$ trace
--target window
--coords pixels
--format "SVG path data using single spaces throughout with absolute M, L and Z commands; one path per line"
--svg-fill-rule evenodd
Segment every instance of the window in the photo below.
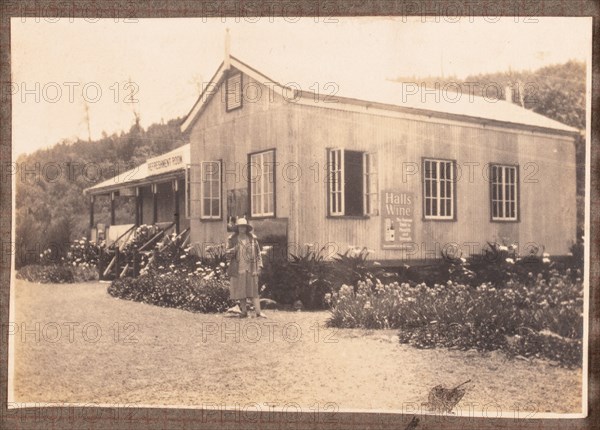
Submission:
M 242 107 L 242 73 L 237 73 L 230 76 L 226 79 L 226 111 L 231 111 Z
M 221 219 L 221 161 L 206 161 L 201 163 L 201 219 Z
M 514 221 L 518 220 L 518 170 L 517 166 L 501 165 L 490 165 L 491 202 L 491 216 L 493 221 Z
M 328 212 L 329 216 L 355 216 L 378 215 L 378 186 L 376 153 L 371 153 L 345 150 L 336 148 L 328 150 Z
M 447 160 L 423 159 L 424 215 L 425 219 L 436 219 L 440 220 L 451 219 L 455 219 L 455 210 L 454 206 L 455 198 L 455 162 Z
M 275 177 L 274 173 L 275 159 L 275 150 L 270 150 L 263 152 L 250 154 L 249 159 L 250 212 L 252 217 L 262 217 L 275 216 Z

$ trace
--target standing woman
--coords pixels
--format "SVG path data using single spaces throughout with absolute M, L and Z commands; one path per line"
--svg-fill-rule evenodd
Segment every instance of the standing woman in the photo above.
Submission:
M 258 276 L 263 265 L 259 243 L 256 236 L 251 233 L 253 227 L 249 224 L 245 218 L 239 218 L 233 228 L 235 233 L 229 237 L 227 251 L 231 256 L 228 272 L 230 277 L 231 291 L 231 299 L 240 301 L 241 317 L 247 317 L 247 309 L 246 298 L 252 298 L 257 317 L 267 318 L 265 314 L 261 312 L 260 306 L 258 286 Z

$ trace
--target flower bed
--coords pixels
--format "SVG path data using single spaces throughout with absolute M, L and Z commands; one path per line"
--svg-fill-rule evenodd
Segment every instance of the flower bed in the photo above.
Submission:
M 223 312 L 235 303 L 229 299 L 229 285 L 228 281 L 207 276 L 199 272 L 188 272 L 179 271 L 170 273 L 160 273 L 151 272 L 135 278 L 124 278 L 113 281 L 108 288 L 108 293 L 114 297 L 160 306 L 176 308 L 194 312 L 208 313 L 215 312 Z
M 55 256 L 51 249 L 47 249 L 42 252 L 39 257 L 38 264 L 31 264 L 20 268 L 17 274 L 17 278 L 26 280 L 37 283 L 64 283 L 85 282 L 98 279 L 97 263 L 98 263 L 99 250 L 98 246 L 94 245 L 85 238 L 71 242 L 68 253 L 67 251 L 66 257 L 58 258 Z
M 511 354 L 527 357 L 544 357 L 568 366 L 580 366 L 582 354 L 583 316 L 583 287 L 580 277 L 574 280 L 569 270 L 562 275 L 553 270 L 548 281 L 540 274 L 527 283 L 508 281 L 502 289 L 489 284 L 473 287 L 449 281 L 446 285 L 436 285 L 429 287 L 422 283 L 415 286 L 405 283 L 393 283 L 384 285 L 379 282 L 359 282 L 356 288 L 345 285 L 339 291 L 327 297 L 332 306 L 328 325 L 344 328 L 399 328 L 400 343 L 408 343 L 420 348 L 429 348 L 438 346 L 465 349 L 474 348 L 481 351 L 501 349 Z

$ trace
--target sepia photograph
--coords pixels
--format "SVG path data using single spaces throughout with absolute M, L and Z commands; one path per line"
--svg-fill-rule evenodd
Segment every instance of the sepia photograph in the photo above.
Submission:
M 13 189 L 8 375 L 8 416 L 19 417 L 18 410 L 35 407 L 42 418 L 49 407 L 195 409 L 205 424 L 273 423 L 283 415 L 304 426 L 337 423 L 339 429 L 352 413 L 404 414 L 403 429 L 438 428 L 431 417 L 464 417 L 515 420 L 585 418 L 588 412 L 588 345 L 590 249 L 590 151 L 592 18 L 505 16 L 234 17 L 108 18 L 42 18 L 26 14 L 10 18 L 10 80 L 1 91 L 11 104 L 12 161 L 3 163 L 3 186 Z

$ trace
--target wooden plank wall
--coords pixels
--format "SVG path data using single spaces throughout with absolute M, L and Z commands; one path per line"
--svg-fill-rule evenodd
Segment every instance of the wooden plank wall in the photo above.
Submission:
M 527 132 L 498 131 L 478 126 L 462 126 L 384 117 L 304 106 L 295 106 L 295 113 L 300 137 L 299 144 L 308 150 L 299 150 L 301 166 L 326 165 L 326 147 L 341 147 L 345 149 L 377 152 L 379 164 L 379 190 L 394 188 L 415 193 L 415 241 L 417 255 L 414 247 L 408 254 L 397 250 L 381 250 L 381 220 L 378 215 L 367 219 L 335 219 L 326 217 L 326 187 L 322 166 L 319 180 L 303 178 L 300 196 L 303 203 L 299 205 L 299 237 L 308 242 L 333 243 L 335 248 L 344 251 L 349 245 L 366 246 L 375 251 L 373 257 L 383 259 L 430 258 L 448 244 L 458 244 L 466 256 L 473 251 L 478 252 L 487 241 L 518 243 L 523 247 L 531 242 L 544 246 L 546 251 L 555 255 L 565 255 L 575 237 L 575 155 L 573 143 Z M 422 219 L 422 188 L 421 169 L 422 157 L 429 157 L 456 160 L 461 174 L 457 183 L 457 221 L 434 221 Z M 487 166 L 490 162 L 520 165 L 520 208 L 521 218 L 519 222 L 491 222 Z M 408 174 L 415 168 L 419 170 L 417 174 Z
M 277 147 L 276 190 L 277 218 L 288 218 L 288 239 L 291 248 L 302 248 L 308 243 L 322 245 L 328 243 L 330 252 L 344 252 L 348 246 L 365 246 L 373 250 L 375 259 L 414 259 L 433 258 L 447 244 L 458 244 L 465 256 L 473 251 L 478 252 L 487 241 L 525 244 L 530 241 L 543 245 L 551 255 L 565 255 L 575 237 L 575 154 L 574 143 L 526 131 L 498 130 L 478 125 L 441 124 L 425 117 L 421 120 L 395 118 L 288 103 L 278 96 L 269 97 L 267 86 L 263 88 L 263 95 L 254 102 L 244 101 L 242 109 L 226 112 L 220 91 L 209 103 L 193 127 L 190 136 L 192 164 L 201 160 L 223 160 L 223 195 L 225 200 L 228 189 L 247 187 L 246 165 L 248 153 Z M 339 147 L 350 150 L 377 151 L 379 167 L 379 190 L 394 188 L 413 192 L 415 196 L 415 243 L 410 252 L 381 249 L 381 216 L 374 216 L 367 219 L 335 219 L 326 217 L 326 147 Z M 421 157 L 456 159 L 462 175 L 457 183 L 457 221 L 426 221 L 422 219 Z M 520 222 L 490 222 L 489 187 L 486 164 L 492 162 L 520 165 Z M 190 220 L 193 242 L 220 243 L 226 236 L 226 206 L 223 202 L 223 220 L 215 221 Z M 417 175 L 406 174 L 413 168 L 417 168 Z
M 281 97 L 275 94 L 270 97 L 268 88 L 263 86 L 262 97 L 257 97 L 255 101 L 244 100 L 242 108 L 226 112 L 224 99 L 222 95 L 223 88 L 212 98 L 190 132 L 191 154 L 192 165 L 205 161 L 223 160 L 223 219 L 206 221 L 195 218 L 190 219 L 192 241 L 208 245 L 225 241 L 228 235 L 226 228 L 227 190 L 231 189 L 246 188 L 248 179 L 247 160 L 248 153 L 276 148 L 276 163 L 283 167 L 294 155 L 294 140 L 289 137 L 293 132 L 288 125 L 291 112 Z M 276 181 L 276 218 L 289 218 L 294 211 L 291 205 L 294 191 L 294 184 L 282 179 L 280 166 L 276 170 L 278 174 Z M 288 232 L 288 240 L 294 241 L 293 232 Z M 259 231 L 261 221 L 252 221 Z M 244 76 L 244 85 L 248 85 L 250 77 Z

